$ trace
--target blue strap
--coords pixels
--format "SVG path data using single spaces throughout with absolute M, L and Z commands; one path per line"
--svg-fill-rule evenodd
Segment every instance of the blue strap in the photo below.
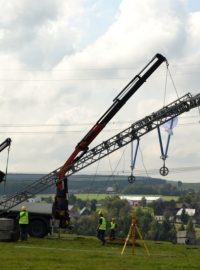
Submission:
M 132 171 L 135 167 L 136 159 L 138 151 L 139 145 L 139 138 L 137 141 L 135 153 L 133 156 L 133 140 L 131 143 L 131 169 Z

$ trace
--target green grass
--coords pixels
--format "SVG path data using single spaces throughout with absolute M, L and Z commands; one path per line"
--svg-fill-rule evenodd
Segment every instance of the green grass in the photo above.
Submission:
M 107 198 L 105 197 L 114 196 L 118 194 L 111 195 L 113 194 L 75 194 L 76 197 L 83 200 L 90 200 L 94 199 L 99 200 Z M 129 196 L 144 196 L 159 197 L 164 201 L 176 200 L 175 201 L 179 198 L 176 196 L 170 196 L 154 195 L 147 195 L 141 194 L 143 195 L 126 195 Z M 119 194 L 119 196 L 121 195 L 123 194 Z M 123 196 L 125 196 L 124 194 Z
M 27 243 L 21 242 L 17 242 L 13 243 L 9 242 L 0 242 L 0 261 L 1 269 L 6 270 L 49 270 L 53 269 L 60 270 L 64 269 L 81 270 L 88 270 L 92 269 L 99 270 L 108 270 L 113 269 L 118 270 L 128 270 L 132 269 L 143 270 L 157 270 L 168 270 L 172 268 L 178 270 L 191 269 L 200 269 L 199 253 L 200 249 L 196 246 L 175 245 L 171 243 L 159 242 L 160 243 L 150 242 L 146 242 L 151 255 L 152 256 L 148 257 L 142 243 L 138 241 L 139 245 L 135 249 L 135 255 L 132 254 L 132 246 L 127 246 L 123 255 L 121 255 L 121 252 L 123 245 L 110 244 L 106 244 L 106 246 L 101 246 L 100 242 L 94 237 L 84 237 L 68 235 L 66 239 L 38 239 L 30 238 Z
M 114 196 L 118 195 L 118 196 L 122 195 L 124 196 L 126 194 L 105 194 L 107 193 L 101 194 L 94 194 L 96 193 L 89 194 L 85 193 L 83 194 L 79 193 L 74 195 L 76 196 L 76 197 L 83 200 L 90 200 L 94 199 L 99 200 L 105 199 L 107 197 Z M 173 200 L 177 201 L 178 197 L 176 196 L 168 196 L 156 195 L 152 195 L 138 194 L 140 195 L 134 194 L 136 195 L 126 195 L 129 196 L 144 196 L 159 197 L 164 201 L 168 201 Z M 39 196 L 44 198 L 46 197 L 50 197 L 50 196 L 54 197 L 56 195 L 52 194 L 40 194 Z
M 105 199 L 107 197 L 112 196 L 114 195 L 106 194 L 75 194 L 76 197 L 82 200 L 94 200 L 92 199 L 100 200 Z

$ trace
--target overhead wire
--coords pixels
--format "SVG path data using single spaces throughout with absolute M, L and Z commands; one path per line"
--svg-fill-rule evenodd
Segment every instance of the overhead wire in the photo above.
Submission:
M 169 175 L 172 174 L 184 173 L 191 172 L 200 171 L 200 166 L 188 166 L 186 167 L 175 167 L 169 168 Z M 161 174 L 159 173 L 159 169 L 155 168 L 151 169 L 153 168 L 147 170 L 144 166 L 146 167 L 144 162 L 143 161 L 143 166 L 144 170 L 140 169 L 134 169 L 134 175 L 139 176 L 143 175 L 147 175 L 148 172 L 148 176 L 153 175 Z M 128 176 L 130 173 L 130 171 L 128 170 L 118 170 L 117 172 L 116 170 L 116 175 L 124 175 Z M 106 175 L 110 173 L 110 171 L 99 171 L 100 174 L 106 174 Z M 84 175 L 82 175 L 80 176 L 84 178 Z
M 58 135 L 74 133 L 79 133 L 86 132 L 88 131 L 84 129 L 80 129 L 74 130 L 76 129 L 60 130 L 45 130 L 42 128 L 55 127 L 66 127 L 75 126 L 77 125 L 73 125 L 69 124 L 71 125 L 49 125 L 45 126 L 39 125 L 25 125 L 19 126 L 15 125 L 11 125 L 3 126 L 5 125 L 0 125 L 0 127 L 4 128 L 4 131 L 0 131 L 0 134 L 4 134 L 21 135 L 52 135 L 50 134 Z M 179 123 L 179 125 L 175 128 L 180 128 L 184 127 L 189 126 L 199 125 L 199 120 L 194 122 Z M 115 128 L 109 128 L 105 129 L 104 133 L 115 132 L 113 131 L 117 132 L 121 130 L 122 129 L 118 127 Z M 14 127 L 21 128 L 26 128 L 26 130 L 11 130 L 12 128 L 16 128 Z M 29 129 L 33 128 L 35 129 L 36 128 L 38 127 L 41 129 L 37 130 L 27 130 L 27 128 Z M 130 124 L 132 122 L 125 122 L 123 123 L 128 123 Z M 77 126 L 79 126 L 78 123 Z M 6 131 L 5 129 L 6 127 Z
M 176 93 L 178 99 L 179 97 L 178 92 L 176 88 L 175 84 L 169 69 L 169 65 L 170 64 L 166 63 L 166 72 L 165 77 L 164 92 L 163 107 L 165 106 L 165 103 L 167 91 L 168 73 L 169 75 L 173 85 L 173 87 Z M 141 155 L 141 159 L 143 166 L 145 170 L 146 175 L 148 178 L 149 180 L 150 178 L 150 177 L 144 162 L 144 159 L 143 154 L 141 150 L 141 148 L 139 145 L 139 150 Z
M 78 71 L 99 70 L 135 70 L 138 68 L 135 66 L 126 66 L 110 67 L 112 66 L 104 67 L 97 67 L 93 66 L 87 67 L 79 67 L 81 66 L 74 68 L 33 68 L 29 68 L 25 69 L 25 68 L 20 69 L 18 68 L 14 68 L 8 67 L 0 68 L 0 71 L 22 72 L 38 71 L 43 72 L 59 72 L 74 71 Z M 197 66 L 195 67 L 200 67 L 200 64 L 194 63 L 175 63 L 173 64 L 174 63 L 170 64 L 171 67 L 176 68 L 178 67 L 180 73 L 181 72 L 180 67 L 184 68 L 188 67 L 192 67 Z
M 16 123 L 10 124 L 0 123 L 0 127 L 5 127 L 9 128 L 14 127 L 29 127 L 27 128 L 36 127 L 58 127 L 62 126 L 66 127 L 73 126 L 88 126 L 94 124 L 94 122 L 77 122 L 76 123 L 58 124 L 54 123 L 50 124 L 40 123 L 33 124 L 35 123 L 23 123 L 25 124 L 20 123 Z M 108 125 L 127 124 L 132 124 L 132 121 L 113 121 L 107 124 Z M 180 119 L 193 118 L 197 118 L 200 116 L 198 115 L 185 115 L 187 116 L 182 115 L 181 114 Z
M 110 179 L 113 178 L 116 184 L 116 181 L 113 177 L 116 175 L 114 174 L 119 165 L 126 150 L 127 146 L 126 145 L 122 152 L 122 154 L 119 159 L 115 168 L 114 169 L 113 171 L 112 166 L 111 164 L 109 155 L 108 154 L 109 163 L 111 171 L 111 175 L 110 173 L 106 178 L 104 187 L 106 191 L 107 187 L 108 189 L 108 184 L 110 183 Z M 96 195 L 96 199 L 98 199 L 98 197 L 100 194 L 100 193 L 99 191 Z
M 99 166 L 100 162 L 100 158 L 97 163 L 96 169 L 94 174 L 91 176 L 93 176 L 91 184 L 88 191 L 86 199 L 86 203 L 90 202 L 89 201 L 90 191 L 91 191 L 96 179 Z
M 143 166 L 145 170 L 146 175 L 150 181 L 150 177 L 144 162 L 143 154 L 140 146 L 139 145 L 139 150 L 141 155 L 141 159 Z
M 31 82 L 29 83 L 36 82 L 45 82 L 43 83 L 50 82 L 61 83 L 67 81 L 78 81 L 87 80 L 92 81 L 97 80 L 125 80 L 130 79 L 130 76 L 124 75 L 126 76 L 116 76 L 117 73 L 120 74 L 120 72 L 128 70 L 131 71 L 131 74 L 136 71 L 136 68 L 113 68 L 109 67 L 107 68 L 89 68 L 79 69 L 81 68 L 71 69 L 56 70 L 50 69 L 43 70 L 37 69 L 22 70 L 8 69 L 0 69 L 3 73 L 3 71 L 8 71 L 13 72 L 14 70 L 16 74 L 18 72 L 22 73 L 23 71 L 28 72 L 32 72 L 31 75 L 33 77 L 33 72 L 50 72 L 53 74 L 45 74 L 48 76 L 52 75 L 51 76 L 50 78 L 18 78 L 7 78 L 1 77 L 0 80 L 2 82 Z M 186 76 L 193 75 L 193 72 L 190 73 L 187 69 L 187 73 L 183 71 L 179 70 L 177 74 L 172 75 L 175 77 L 179 75 L 183 75 Z M 52 78 L 56 73 L 64 71 L 64 78 Z M 81 72 L 84 76 L 86 75 L 88 76 L 87 71 L 92 71 L 92 73 L 88 75 L 92 77 L 86 77 L 77 76 L 78 72 Z M 73 71 L 74 73 L 69 75 L 74 77 L 66 77 L 67 74 L 66 71 Z M 163 76 L 164 75 L 160 73 L 162 72 L 158 72 L 157 77 Z M 171 74 L 170 69 L 169 72 L 170 77 L 172 77 Z M 108 73 L 108 71 L 111 71 L 115 73 L 111 74 L 113 73 Z M 107 71 L 106 74 L 101 72 L 103 71 Z M 154 78 L 151 79 L 154 80 Z M 75 73 L 75 77 L 74 76 Z

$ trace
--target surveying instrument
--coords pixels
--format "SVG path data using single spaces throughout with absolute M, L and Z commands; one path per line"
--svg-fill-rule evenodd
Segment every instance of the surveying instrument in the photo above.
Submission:
M 131 221 L 131 225 L 129 229 L 129 231 L 124 244 L 123 248 L 121 252 L 121 254 L 122 256 L 124 252 L 127 244 L 130 239 L 131 239 L 132 243 L 132 252 L 134 256 L 135 253 L 135 249 L 136 237 L 136 233 L 138 234 L 143 243 L 145 249 L 148 256 L 150 256 L 150 254 L 147 246 L 137 225 L 137 221 L 135 216 L 133 216 Z

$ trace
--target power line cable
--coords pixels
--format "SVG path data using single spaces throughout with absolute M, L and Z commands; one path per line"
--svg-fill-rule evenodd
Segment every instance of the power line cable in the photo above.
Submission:
M 107 189 L 110 179 L 112 179 L 116 170 L 117 169 L 119 165 L 126 150 L 127 146 L 126 145 L 122 152 L 122 156 L 121 154 L 120 158 L 117 163 L 116 167 L 115 167 L 113 171 L 112 166 L 110 167 L 111 169 L 111 175 L 110 173 L 108 177 L 107 175 L 107 179 L 105 183 L 105 188 Z M 109 155 L 108 154 L 109 163 L 111 166 L 110 159 Z
M 72 133 L 82 133 L 87 131 L 82 129 L 82 130 L 78 129 L 80 130 L 61 130 L 57 131 L 53 130 L 49 131 L 42 130 L 32 131 L 14 131 L 10 130 L 4 131 L 0 131 L 0 134 L 20 135 L 56 135 L 64 135 Z M 194 126 L 198 125 L 199 127 L 199 120 L 198 122 L 194 122 L 182 123 L 184 124 L 179 123 L 179 125 L 175 128 L 180 128 L 188 126 Z M 121 128 L 114 128 L 110 129 L 105 129 L 104 133 L 115 132 L 121 131 Z M 12 128 L 11 126 L 10 128 Z
M 24 128 L 25 127 L 29 128 L 36 127 L 62 127 L 79 126 L 88 126 L 94 124 L 94 122 L 84 122 L 86 123 L 81 122 L 77 122 L 77 123 L 58 124 L 43 124 L 45 123 L 29 124 L 25 123 L 23 124 L 17 123 L 9 124 L 5 124 L 1 123 L 0 126 L 1 127 L 9 128 L 16 127 Z M 132 124 L 132 121 L 114 121 L 107 124 L 109 126 L 113 125 L 128 124 Z M 180 116 L 179 120 L 180 119 L 195 118 L 199 118 L 199 112 L 198 115 L 184 116 Z
M 139 145 L 139 149 L 141 156 L 142 163 L 145 170 L 146 175 L 150 181 L 150 177 L 144 162 L 143 154 L 140 146 Z

